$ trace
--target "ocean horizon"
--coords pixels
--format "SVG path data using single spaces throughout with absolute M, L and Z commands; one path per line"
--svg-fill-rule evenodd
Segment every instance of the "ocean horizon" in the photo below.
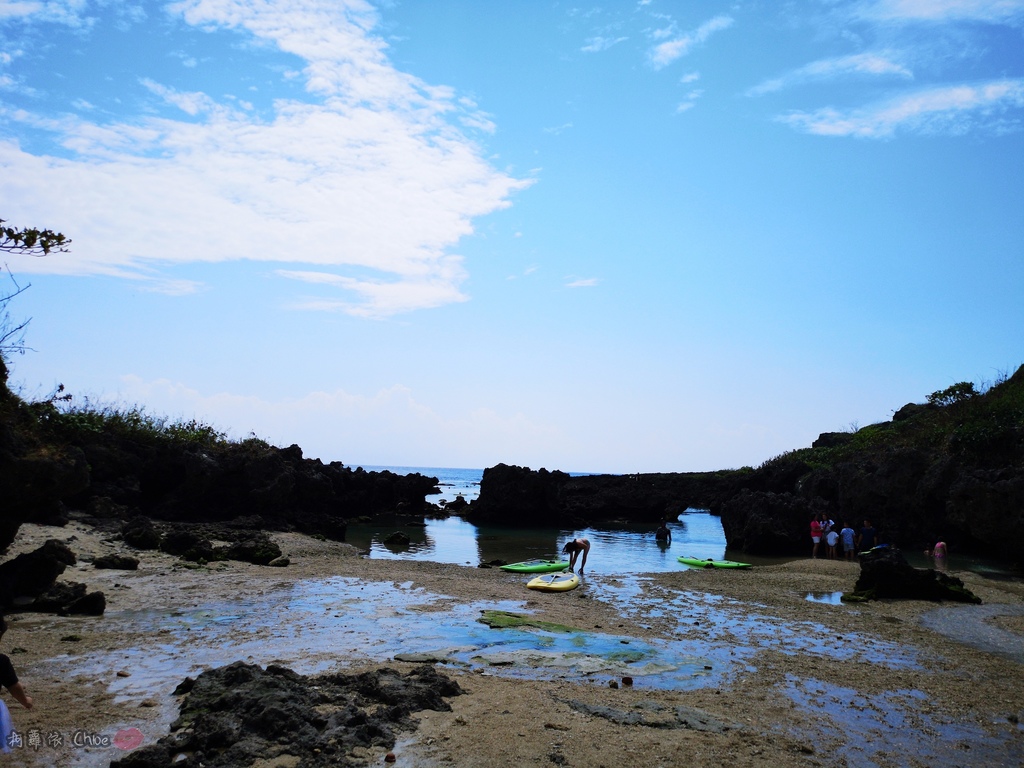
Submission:
M 350 464 L 352 468 L 360 467 L 366 471 L 389 471 L 396 474 L 405 475 L 418 473 L 428 477 L 437 477 L 440 494 L 427 495 L 426 500 L 430 503 L 436 503 L 441 500 L 451 501 L 460 495 L 468 502 L 477 498 L 484 469 L 480 468 L 421 467 L 393 465 Z
M 436 477 L 441 493 L 427 496 L 426 500 L 432 504 L 442 499 L 450 501 L 461 495 L 468 502 L 478 497 L 484 468 L 426 467 L 399 465 L 378 465 L 353 463 L 345 465 L 354 468 L 360 467 L 366 471 L 388 471 L 401 475 L 418 473 L 428 477 Z M 577 472 L 566 472 L 565 474 L 575 477 L 609 473 Z

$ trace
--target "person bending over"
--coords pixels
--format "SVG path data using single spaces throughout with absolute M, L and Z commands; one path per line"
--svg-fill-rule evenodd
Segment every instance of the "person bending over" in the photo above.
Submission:
M 574 571 L 576 562 L 581 552 L 582 554 L 579 572 L 582 576 L 587 560 L 587 558 L 591 545 L 588 539 L 582 538 L 575 538 L 566 543 L 563 548 L 562 553 L 570 555 L 570 563 L 569 570 Z

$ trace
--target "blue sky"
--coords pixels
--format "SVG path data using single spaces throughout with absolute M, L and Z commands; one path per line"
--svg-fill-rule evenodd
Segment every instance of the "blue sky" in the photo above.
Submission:
M 889 419 L 896 408 L 960 381 L 990 382 L 1024 361 L 1024 0 L 814 0 L 790 2 L 411 2 L 191 0 L 145 3 L 0 1 L 0 217 L 16 225 L 56 228 L 74 240 L 71 252 L 38 259 L 9 255 L 5 263 L 26 291 L 10 306 L 15 319 L 32 318 L 25 341 L 34 351 L 12 358 L 12 381 L 27 396 L 45 396 L 61 382 L 82 402 L 143 405 L 152 414 L 206 421 L 231 434 L 302 446 L 306 455 L 353 464 L 485 467 L 501 462 L 574 471 L 693 471 L 753 465 L 831 432 Z

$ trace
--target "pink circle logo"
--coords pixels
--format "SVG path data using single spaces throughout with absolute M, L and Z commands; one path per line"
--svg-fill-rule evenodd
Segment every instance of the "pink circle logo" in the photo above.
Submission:
M 115 747 L 124 750 L 132 750 L 139 746 L 143 741 L 144 737 L 141 731 L 134 727 L 120 730 L 115 734 L 113 741 Z

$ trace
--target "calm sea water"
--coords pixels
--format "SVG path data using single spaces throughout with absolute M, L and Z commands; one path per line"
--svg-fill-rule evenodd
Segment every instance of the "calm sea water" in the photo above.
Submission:
M 671 545 L 660 545 L 654 538 L 655 525 L 603 526 L 580 529 L 530 529 L 475 526 L 457 517 L 441 520 L 427 520 L 424 526 L 379 525 L 349 525 L 347 541 L 380 559 L 409 559 L 473 565 L 499 560 L 514 562 L 536 558 L 557 559 L 565 542 L 573 537 L 586 537 L 593 543 L 587 566 L 588 571 L 615 574 L 654 572 L 686 568 L 675 559 L 682 555 L 701 558 L 732 559 L 759 565 L 783 562 L 795 558 L 760 558 L 728 551 L 720 519 L 703 510 L 689 509 L 670 525 L 673 534 Z M 468 502 L 477 499 L 483 469 L 362 465 L 366 471 L 388 470 L 398 474 L 418 473 L 438 478 L 440 493 L 427 497 L 427 502 L 451 501 L 461 494 Z M 991 578 L 1020 577 L 1020 573 L 1008 565 L 979 558 L 953 555 L 947 564 L 953 570 L 971 570 Z M 409 535 L 411 544 L 406 548 L 389 548 L 382 541 L 397 530 Z M 903 551 L 909 563 L 920 568 L 934 567 L 934 562 L 917 552 Z
M 656 542 L 654 524 L 610 525 L 578 529 L 477 526 L 457 517 L 440 520 L 426 520 L 423 526 L 376 524 L 347 526 L 347 542 L 368 551 L 371 558 L 420 560 L 476 566 L 498 560 L 513 562 L 537 558 L 558 559 L 564 542 L 577 537 L 589 538 L 592 546 L 587 565 L 587 571 L 614 574 L 639 573 L 686 569 L 676 560 L 680 555 L 720 559 L 727 556 L 725 538 L 720 519 L 703 510 L 687 510 L 677 521 L 669 523 L 673 539 L 670 544 Z M 431 503 L 461 495 L 468 501 L 477 498 L 483 470 L 477 469 L 378 466 L 362 465 L 366 471 L 389 470 L 398 474 L 420 473 L 438 478 L 441 493 L 427 498 Z M 396 530 L 405 533 L 411 541 L 408 547 L 389 547 L 383 541 Z
M 441 501 L 453 501 L 458 495 L 462 495 L 467 502 L 478 497 L 481 478 L 483 473 L 482 469 L 389 466 L 369 465 L 352 465 L 360 466 L 367 471 L 390 471 L 396 474 L 404 475 L 417 473 L 430 477 L 438 478 L 441 493 L 425 497 L 428 503 L 437 503 Z

